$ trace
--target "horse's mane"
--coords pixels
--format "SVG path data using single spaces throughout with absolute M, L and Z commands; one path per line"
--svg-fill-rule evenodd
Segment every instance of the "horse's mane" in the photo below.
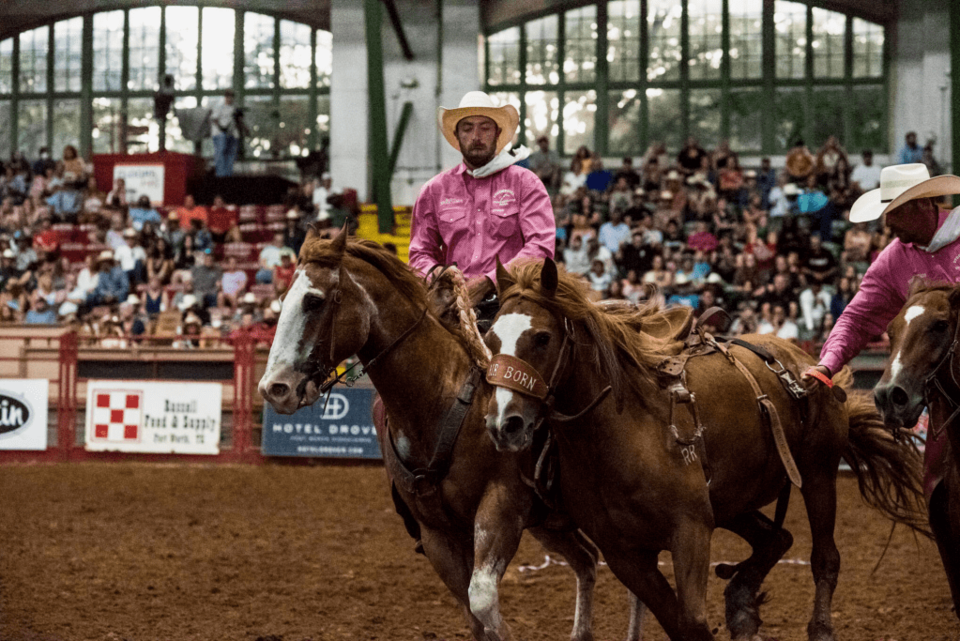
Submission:
M 427 310 L 428 314 L 437 320 L 437 315 L 434 309 L 423 280 L 407 265 L 378 243 L 369 240 L 352 238 L 347 241 L 345 248 L 346 254 L 370 265 L 380 272 L 398 292 L 419 308 Z M 311 233 L 301 248 L 299 259 L 302 264 L 315 264 L 322 267 L 334 268 L 340 264 L 341 256 L 332 249 L 333 241 Z M 459 340 L 472 359 L 485 366 L 489 356 L 484 354 L 485 349 L 474 325 L 473 332 L 463 326 L 453 327 L 446 323 L 438 323 Z
M 925 292 L 937 291 L 950 292 L 958 287 L 957 283 L 953 283 L 927 279 L 923 277 L 915 276 L 910 281 L 908 295 L 908 299 Z
M 574 322 L 578 330 L 587 332 L 594 351 L 593 360 L 608 377 L 615 398 L 622 399 L 627 381 L 637 376 L 649 382 L 655 380 L 655 368 L 676 346 L 675 340 L 657 338 L 643 331 L 645 324 L 663 325 L 665 308 L 655 302 L 636 307 L 600 305 L 590 298 L 588 284 L 583 280 L 566 272 L 564 268 L 558 266 L 559 279 L 555 295 L 551 297 L 542 296 L 540 289 L 541 261 L 519 261 L 512 264 L 508 270 L 517 283 L 500 292 L 501 303 L 512 296 L 520 296 Z M 576 343 L 582 347 L 583 340 Z

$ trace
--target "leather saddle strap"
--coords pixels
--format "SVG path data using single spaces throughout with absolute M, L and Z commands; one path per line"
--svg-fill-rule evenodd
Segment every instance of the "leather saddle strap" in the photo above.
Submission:
M 728 354 L 729 359 L 735 365 L 748 381 L 757 397 L 757 401 L 766 411 L 776 446 L 782 462 L 792 483 L 799 488 L 803 485 L 801 476 L 789 448 L 786 437 L 775 406 L 766 394 L 764 394 L 752 373 L 737 359 L 732 354 Z

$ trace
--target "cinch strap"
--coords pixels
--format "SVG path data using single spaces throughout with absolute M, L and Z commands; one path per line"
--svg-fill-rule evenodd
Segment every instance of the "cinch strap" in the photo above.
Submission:
M 537 370 L 530 364 L 514 356 L 505 354 L 497 354 L 492 358 L 487 370 L 486 379 L 491 385 L 508 388 L 521 394 L 542 400 L 546 398 L 548 391 L 548 387 Z

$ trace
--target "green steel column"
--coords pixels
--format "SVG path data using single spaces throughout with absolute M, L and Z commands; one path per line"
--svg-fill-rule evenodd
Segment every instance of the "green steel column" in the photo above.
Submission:
M 320 144 L 320 139 L 318 129 L 318 73 L 316 63 L 317 29 L 311 29 L 311 52 L 310 75 L 310 90 L 308 96 L 308 121 L 309 127 L 308 142 L 308 146 L 311 151 L 319 148 Z
M 952 155 L 950 172 L 956 174 L 960 169 L 960 3 L 950 2 L 951 62 L 951 135 Z M 954 196 L 955 205 L 960 198 Z
M 54 113 L 55 103 L 54 99 L 55 85 L 55 75 L 54 71 L 55 59 L 55 50 L 54 25 L 48 26 L 48 43 L 46 75 L 47 91 L 47 108 L 46 137 L 45 145 L 50 149 L 51 157 L 56 157 L 57 151 L 53 149 L 54 121 Z
M 124 10 L 124 30 L 122 42 L 122 53 L 121 80 L 120 87 L 122 92 L 121 103 L 120 143 L 119 148 L 121 154 L 128 154 L 127 144 L 128 136 L 128 112 L 129 98 L 128 94 L 129 76 L 130 29 L 129 10 Z
M 812 80 L 814 73 L 813 27 L 812 6 L 808 5 L 806 9 L 806 34 L 804 86 L 805 101 L 804 116 L 804 125 L 802 129 L 802 136 L 807 146 L 815 150 L 826 141 L 812 140 L 813 122 L 815 115 L 813 111 L 814 102 L 813 97 L 814 93 Z M 788 141 L 788 147 L 796 141 Z
M 93 107 L 92 103 L 93 81 L 93 18 L 92 14 L 83 15 L 81 70 L 80 130 L 79 138 L 81 154 L 85 159 L 91 159 L 93 152 L 92 136 L 93 128 Z
M 19 118 L 18 111 L 19 107 L 20 75 L 20 35 L 13 37 L 12 70 L 12 93 L 10 107 L 11 111 L 10 124 L 11 150 L 16 151 L 20 150 L 19 136 Z
M 597 9 L 597 27 L 598 31 L 597 44 L 597 58 L 596 75 L 597 109 L 595 113 L 594 134 L 595 149 L 598 149 L 601 155 L 607 155 L 609 147 L 608 141 L 609 133 L 609 66 L 607 58 L 608 41 L 607 20 L 608 22 L 607 2 L 599 2 Z
M 380 0 L 364 0 L 364 8 L 367 55 L 369 119 L 368 149 L 373 173 L 373 189 L 378 211 L 378 225 L 380 233 L 393 233 L 394 219 L 391 195 L 387 133 L 385 88 L 383 62 L 383 51 L 381 30 L 382 20 L 382 12 Z
M 730 29 L 729 0 L 722 0 L 722 22 L 721 45 L 722 52 L 721 67 L 721 110 L 720 137 L 729 140 L 730 134 L 730 81 L 731 77 L 730 60 Z
M 689 81 L 689 64 L 680 64 L 680 99 L 681 121 L 681 139 L 684 140 L 691 135 L 693 128 L 690 122 L 690 97 L 691 93 Z M 683 0 L 682 4 L 681 27 L 681 60 L 686 61 L 690 60 L 689 28 L 689 0 Z M 700 140 L 701 144 L 707 142 Z
M 166 74 L 166 8 L 162 6 L 158 48 L 158 88 L 164 86 L 164 78 Z M 168 120 L 173 114 L 169 114 L 159 121 L 159 152 L 166 152 L 166 125 Z M 173 111 L 171 104 L 171 112 Z
M 640 20 L 639 83 L 638 89 L 639 93 L 640 109 L 638 136 L 640 144 L 639 148 L 644 154 L 651 141 L 648 122 L 649 118 L 649 105 L 647 95 L 649 55 L 649 28 L 647 17 L 649 9 L 648 2 L 642 0 Z
M 776 152 L 776 141 L 775 137 L 776 127 L 776 98 L 775 77 L 776 69 L 775 46 L 774 0 L 764 0 L 762 18 L 762 36 L 763 40 L 762 57 L 763 101 L 765 105 L 762 121 L 762 149 L 764 154 L 770 154 Z

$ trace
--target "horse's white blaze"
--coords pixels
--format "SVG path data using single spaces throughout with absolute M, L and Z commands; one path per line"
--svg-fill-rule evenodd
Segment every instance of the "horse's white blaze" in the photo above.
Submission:
M 899 376 L 902 369 L 901 353 L 899 349 L 896 355 L 891 364 L 890 371 L 891 374 L 890 379 L 891 383 L 895 383 L 898 379 Z
M 500 317 L 490 329 L 501 341 L 500 353 L 515 356 L 519 339 L 524 332 L 532 328 L 531 317 L 521 314 L 511 313 Z M 497 425 L 503 425 L 504 411 L 508 404 L 514 397 L 514 391 L 501 387 L 497 387 L 495 395 L 497 406 Z
M 914 305 L 908 308 L 904 314 L 904 319 L 907 325 L 915 318 L 921 315 L 926 311 L 924 307 L 920 305 Z
M 306 318 L 302 310 L 303 297 L 309 292 L 321 294 L 320 290 L 313 288 L 308 277 L 304 274 L 304 270 L 301 268 L 296 271 L 291 285 L 284 299 L 274 341 L 269 354 L 266 371 L 268 376 L 272 375 L 276 369 L 286 366 L 293 366 L 297 361 L 298 353 L 297 349 L 305 332 Z M 306 358 L 307 354 L 303 354 L 301 358 Z M 308 350 L 312 346 L 304 346 Z

